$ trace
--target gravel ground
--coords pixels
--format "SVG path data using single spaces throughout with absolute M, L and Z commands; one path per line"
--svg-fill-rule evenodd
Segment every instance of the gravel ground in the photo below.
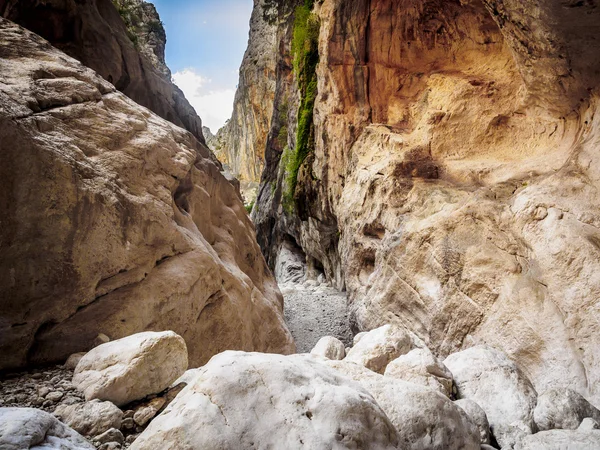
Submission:
M 304 287 L 304 285 L 288 285 L 280 287 L 284 297 L 284 306 L 285 318 L 292 335 L 296 342 L 298 353 L 309 352 L 322 336 L 333 336 L 339 339 L 347 346 L 351 346 L 353 335 L 349 328 L 346 294 L 322 285 L 318 287 Z

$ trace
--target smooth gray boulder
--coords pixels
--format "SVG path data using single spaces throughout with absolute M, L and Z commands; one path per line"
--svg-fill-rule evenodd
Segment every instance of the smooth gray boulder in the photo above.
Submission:
M 534 411 L 534 419 L 540 431 L 544 431 L 554 429 L 577 429 L 585 418 L 591 418 L 599 423 L 600 419 L 600 411 L 591 404 L 580 394 L 570 389 L 554 389 L 545 392 L 538 397 L 537 405 Z
M 490 428 L 488 420 L 484 410 L 474 401 L 467 399 L 459 399 L 454 402 L 454 404 L 462 408 L 479 430 L 482 444 L 490 444 Z
M 529 380 L 509 357 L 498 350 L 485 346 L 476 346 L 466 350 L 452 354 L 445 359 L 444 363 L 452 373 L 459 397 L 475 401 L 486 413 L 492 433 L 501 447 L 511 448 L 520 437 L 524 435 L 532 434 L 536 429 L 533 417 L 533 412 L 537 402 L 537 393 Z
M 75 431 L 62 423 L 57 418 L 46 412 L 30 408 L 0 408 L 0 449 L 8 450 L 42 449 L 71 450 L 95 450 L 95 447 Z

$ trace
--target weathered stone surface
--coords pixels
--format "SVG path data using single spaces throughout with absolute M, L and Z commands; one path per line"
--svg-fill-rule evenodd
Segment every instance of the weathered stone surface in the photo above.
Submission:
M 79 434 L 48 413 L 39 410 L 28 408 L 0 408 L 0 447 L 4 450 L 45 449 L 68 450 L 94 450 L 95 447 L 88 442 Z
M 539 430 L 542 431 L 554 429 L 577 429 L 585 418 L 590 418 L 596 421 L 600 421 L 600 411 L 592 405 L 582 396 L 573 390 L 567 389 L 557 389 L 547 391 L 538 396 L 537 403 L 534 412 L 534 420 Z
M 537 394 L 530 381 L 520 370 L 515 363 L 500 351 L 484 346 L 478 346 L 448 356 L 444 362 L 453 375 L 459 398 L 474 400 L 485 412 L 494 436 L 501 447 L 512 447 L 522 435 L 530 434 L 536 431 L 533 414 L 537 399 Z
M 86 354 L 79 362 L 74 373 L 73 384 L 84 393 L 87 400 L 96 399 L 107 400 L 119 406 L 141 399 L 149 395 L 159 393 L 168 387 L 187 370 L 188 365 L 187 350 L 184 339 L 173 332 L 143 332 L 98 346 Z
M 93 400 L 89 402 L 70 405 L 60 405 L 55 409 L 54 414 L 56 417 L 82 435 L 94 437 L 112 428 L 120 429 L 123 416 L 123 412 L 116 406 L 112 403 L 107 401 Z
M 322 356 L 328 359 L 335 360 L 340 360 L 344 359 L 345 355 L 345 347 L 343 342 L 336 338 L 331 336 L 325 336 L 319 340 L 315 346 L 310 353 L 314 355 Z
M 308 355 L 279 356 L 228 351 L 216 356 L 206 365 L 197 371 L 196 377 L 132 444 L 131 450 L 158 448 L 166 450 L 220 448 L 307 448 L 318 450 L 336 448 L 390 449 L 398 448 L 398 435 L 392 424 L 370 394 L 357 384 Z
M 445 396 L 431 389 L 416 384 L 389 378 L 373 372 L 360 365 L 344 361 L 327 361 L 327 364 L 361 384 L 375 399 L 390 419 L 398 431 L 400 439 L 398 448 L 414 450 L 479 450 L 480 441 L 478 429 L 465 412 Z
M 171 82 L 171 74 L 164 61 L 165 31 L 154 6 L 141 0 L 115 0 L 121 11 L 121 15 L 111 0 L 52 0 L 41 3 L 34 0 L 0 0 L 0 15 L 17 23 L 48 40 L 51 44 L 93 69 L 105 79 L 114 84 L 118 90 L 163 118 L 190 131 L 197 138 L 204 143 L 201 120 L 178 87 Z
M 395 359 L 388 364 L 383 375 L 390 377 L 424 385 L 436 390 L 448 397 L 452 394 L 453 379 L 451 374 L 447 367 L 426 348 L 420 348 L 412 350 L 406 354 Z
M 0 23 L 0 179 L 4 188 L 0 190 L 1 242 L 0 287 L 3 316 L 0 322 L 0 369 L 54 361 L 62 363 L 72 353 L 89 350 L 99 332 L 116 339 L 144 330 L 174 330 L 187 341 L 191 365 L 200 366 L 213 355 L 227 348 L 273 352 L 293 352 L 293 343 L 282 318 L 282 298 L 258 248 L 254 230 L 235 189 L 221 174 L 206 148 L 185 131 L 161 119 L 118 92 L 112 85 L 33 34 L 3 19 Z
M 280 244 L 291 236 L 310 260 L 316 260 L 333 284 L 348 291 L 355 332 L 394 322 L 417 334 L 436 355 L 444 356 L 478 343 L 502 349 L 522 367 L 540 392 L 556 387 L 573 389 L 595 402 L 600 400 L 600 327 L 597 320 L 600 292 L 598 248 L 600 216 L 599 183 L 600 161 L 596 156 L 600 138 L 598 90 L 600 83 L 600 36 L 597 29 L 600 17 L 597 1 L 439 0 L 326 0 L 315 3 L 314 12 L 320 20 L 318 88 L 309 153 L 299 172 L 293 211 L 287 213 L 281 193 L 287 180 L 281 148 L 275 142 L 282 125 L 275 113 L 266 154 L 266 166 L 254 217 L 259 242 L 273 267 Z M 281 43 L 274 111 L 289 103 L 287 144 L 294 149 L 298 121 L 295 97 L 299 80 L 291 74 L 287 40 Z M 289 37 L 287 20 L 279 25 L 280 34 Z
M 453 402 L 464 410 L 471 420 L 477 427 L 479 429 L 481 442 L 483 444 L 490 444 L 490 428 L 486 413 L 478 404 L 471 400 L 467 399 L 460 399 Z
M 369 332 L 358 341 L 346 356 L 347 361 L 363 365 L 369 369 L 382 374 L 389 362 L 404 354 L 408 353 L 413 348 L 413 340 L 409 333 L 397 326 L 388 324 Z
M 265 150 L 273 112 L 273 101 L 275 93 L 276 67 L 278 50 L 277 43 L 278 5 L 279 1 L 265 0 L 255 0 L 250 23 L 250 32 L 249 43 L 239 71 L 239 80 L 235 97 L 234 108 L 231 119 L 217 133 L 215 151 L 229 167 L 233 174 L 243 182 L 259 182 L 265 163 Z
M 572 450 L 591 450 L 600 448 L 600 430 L 592 430 L 588 431 L 580 430 L 552 430 L 548 431 L 543 431 L 523 438 L 514 448 L 516 450 L 561 450 L 565 449 Z

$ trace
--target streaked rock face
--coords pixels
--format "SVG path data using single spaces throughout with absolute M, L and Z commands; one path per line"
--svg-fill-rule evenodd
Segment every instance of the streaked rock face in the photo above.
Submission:
M 113 86 L 36 35 L 3 19 L 0 23 L 0 181 L 0 207 L 1 227 L 0 284 L 2 315 L 0 322 L 0 369 L 55 361 L 62 362 L 72 353 L 89 349 L 100 332 L 114 340 L 144 330 L 174 330 L 187 342 L 191 367 L 205 363 L 212 355 L 229 348 L 287 353 L 295 349 L 282 317 L 282 298 L 256 243 L 254 230 L 234 187 L 222 176 L 209 151 L 190 134 L 160 118 L 116 91 Z
M 259 182 L 265 165 L 265 148 L 273 114 L 274 98 L 276 86 L 276 67 L 278 56 L 277 38 L 278 10 L 277 4 L 281 0 L 255 0 L 250 25 L 250 34 L 249 43 L 240 68 L 239 82 L 236 93 L 232 117 L 217 134 L 219 142 L 219 153 L 234 175 L 242 181 Z
M 277 250 L 285 239 L 293 239 L 302 248 L 308 262 L 322 268 L 330 280 L 348 289 L 355 328 L 364 331 L 392 322 L 416 333 L 440 357 L 476 344 L 488 344 L 503 350 L 522 366 L 540 392 L 552 387 L 572 388 L 596 402 L 600 397 L 600 328 L 596 319 L 600 294 L 598 247 L 600 218 L 598 150 L 600 146 L 599 96 L 600 42 L 597 31 L 600 13 L 594 2 L 561 2 L 393 0 L 325 0 L 313 9 L 320 19 L 318 91 L 314 115 L 314 149 L 299 172 L 295 211 L 288 215 L 282 206 L 281 193 L 285 178 L 276 141 L 271 138 L 267 147 L 267 163 L 254 217 L 259 241 L 271 265 L 275 264 Z M 294 99 L 294 84 L 281 68 L 274 110 L 283 106 L 283 89 Z M 280 124 L 272 123 L 271 136 L 276 136 Z M 294 124 L 290 124 L 289 144 L 293 144 Z

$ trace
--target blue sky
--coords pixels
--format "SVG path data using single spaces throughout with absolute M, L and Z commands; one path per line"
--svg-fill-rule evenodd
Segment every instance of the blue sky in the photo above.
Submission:
M 238 72 L 248 40 L 249 22 L 253 4 L 253 0 L 150 0 L 156 7 L 165 26 L 167 36 L 166 61 L 173 74 L 174 81 L 183 91 L 202 119 L 205 126 L 209 126 L 214 134 L 231 115 L 235 90 L 238 82 Z

